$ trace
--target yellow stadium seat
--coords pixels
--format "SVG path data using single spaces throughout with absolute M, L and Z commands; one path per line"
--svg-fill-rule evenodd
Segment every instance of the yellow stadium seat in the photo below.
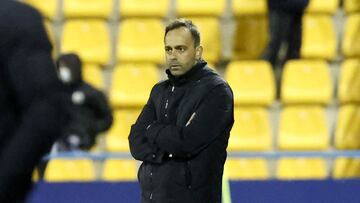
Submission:
M 327 0 L 325 4 L 323 0 L 310 0 L 309 3 L 308 7 L 306 8 L 306 12 L 310 13 L 323 14 L 328 14 L 333 15 L 337 10 L 339 6 L 340 1 L 338 0 Z
M 335 134 L 335 147 L 339 149 L 350 149 L 359 150 L 360 148 L 360 106 L 350 105 L 345 105 L 340 107 Z
M 281 158 L 277 161 L 277 165 L 276 176 L 279 179 L 283 179 L 287 180 L 292 179 L 325 179 L 327 176 L 327 171 L 326 162 L 324 159 L 320 158 Z
M 343 62 L 343 63 L 340 69 L 340 73 L 338 85 L 338 98 L 341 103 L 354 102 L 360 102 L 360 60 L 358 59 L 350 59 Z
M 69 181 L 73 182 L 77 181 L 81 182 L 92 181 L 96 180 L 96 176 L 94 166 L 92 160 L 83 158 L 79 159 L 67 159 L 57 158 L 49 161 L 44 176 L 44 180 L 50 182 L 69 182 Z
M 282 78 L 281 98 L 283 103 L 288 104 L 322 104 L 324 105 L 329 104 L 332 99 L 333 87 L 330 73 L 330 69 L 328 65 L 325 61 L 317 60 L 293 60 L 286 63 Z
M 326 150 L 329 145 L 329 132 L 326 120 L 325 112 L 323 108 L 319 106 L 292 106 L 288 107 L 285 107 L 281 114 L 279 127 L 278 142 L 278 148 L 281 150 Z
M 224 13 L 226 4 L 225 0 L 195 0 L 197 1 L 191 0 L 176 0 L 176 14 L 179 16 L 214 16 L 218 17 L 222 15 Z
M 274 77 L 271 66 L 268 62 L 264 61 L 234 61 L 229 64 L 225 72 L 225 78 L 229 83 L 234 93 L 234 99 L 235 105 L 252 104 L 259 105 L 263 105 L 267 106 L 271 105 L 275 98 L 275 84 Z
M 217 18 L 190 18 L 193 22 L 198 28 L 200 33 L 201 33 L 201 44 L 203 47 L 203 51 L 204 49 L 202 56 L 205 60 L 211 62 L 209 63 L 214 63 L 218 61 L 220 59 L 221 49 L 220 31 L 220 27 L 219 22 Z
M 64 16 L 67 18 L 88 17 L 109 18 L 111 14 L 113 5 L 113 0 L 63 0 L 63 4 Z
M 346 21 L 345 23 L 344 34 L 342 44 L 342 53 L 343 53 L 345 57 L 349 58 L 354 57 L 359 57 L 360 55 L 360 14 L 356 13 L 348 16 Z
M 112 152 L 129 152 L 129 143 L 128 138 L 132 124 L 134 124 L 140 113 L 140 109 L 122 109 L 120 110 L 116 110 L 114 113 L 114 122 L 111 128 L 107 133 L 105 137 L 105 140 L 106 150 Z
M 164 43 L 163 39 L 164 35 L 164 27 L 162 23 L 159 19 L 146 18 L 146 19 L 134 19 L 127 19 L 122 21 L 119 27 L 117 45 L 117 60 L 121 62 L 152 62 L 160 64 L 164 63 Z
M 32 6 L 38 10 L 43 16 L 51 20 L 53 20 L 56 18 L 57 14 L 57 12 L 58 0 L 45 0 L 47 1 L 41 0 L 26 0 L 22 1 Z
M 104 90 L 104 81 L 102 73 L 102 70 L 98 65 L 94 64 L 84 64 L 82 71 L 83 71 L 83 79 L 90 84 L 96 88 L 102 90 Z
M 237 151 L 241 150 L 248 151 L 259 151 L 270 150 L 272 146 L 272 136 L 270 124 L 269 120 L 267 110 L 261 107 L 236 107 L 234 112 L 235 122 L 231 132 L 228 148 L 229 151 Z
M 116 66 L 116 67 L 112 76 L 112 83 L 110 91 L 110 100 L 113 106 L 120 107 L 130 107 L 128 106 L 137 107 L 142 107 L 147 101 L 149 97 L 152 87 L 158 82 L 159 78 L 158 71 L 156 66 L 152 64 L 124 64 Z
M 119 3 L 119 13 L 121 17 L 159 17 L 164 18 L 167 16 L 169 8 L 170 2 L 169 0 L 121 0 Z
M 359 12 L 360 10 L 360 1 L 358 0 L 344 0 L 344 8 L 346 12 L 346 13 Z
M 268 21 L 266 15 L 249 15 L 247 16 L 241 16 L 236 19 L 236 24 L 234 38 L 234 44 L 232 48 L 233 51 L 232 56 L 233 60 L 244 59 L 259 59 L 266 46 L 269 38 L 268 31 Z
M 267 1 L 265 0 L 232 0 L 232 9 L 235 16 L 250 15 L 263 15 L 267 13 Z
M 337 39 L 332 17 L 325 15 L 316 15 L 306 14 L 303 18 L 302 44 L 301 47 L 301 58 L 324 59 L 331 60 L 335 58 L 337 53 Z
M 110 159 L 106 159 L 104 163 L 102 175 L 102 180 L 107 181 L 136 181 L 137 179 L 137 171 L 138 167 L 137 166 L 137 162 L 134 160 L 111 159 Z
M 262 158 L 241 158 L 237 159 L 233 158 L 227 158 L 226 162 L 225 163 L 225 172 L 230 180 L 264 180 L 269 178 L 270 177 L 269 172 L 268 165 L 266 160 Z
M 333 178 L 337 179 L 356 178 L 360 178 L 360 159 L 356 158 L 350 158 L 340 157 L 335 160 L 334 165 L 333 174 Z
M 74 52 L 78 54 L 82 60 L 86 63 L 107 64 L 110 59 L 110 53 L 111 49 L 110 44 L 110 38 L 107 26 L 105 21 L 99 20 L 70 20 L 65 23 L 62 35 L 61 52 L 65 53 L 68 52 Z

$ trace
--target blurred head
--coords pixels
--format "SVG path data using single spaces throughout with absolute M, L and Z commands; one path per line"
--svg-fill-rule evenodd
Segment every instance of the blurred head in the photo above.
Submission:
M 82 63 L 78 55 L 74 54 L 64 54 L 60 56 L 56 62 L 56 65 L 58 72 L 59 77 L 61 81 L 67 84 L 74 84 L 78 83 L 82 81 L 82 70 L 81 72 L 82 67 Z
M 180 76 L 184 74 L 190 70 L 201 58 L 203 49 L 200 45 L 200 34 L 195 25 L 190 20 L 182 19 L 177 19 L 166 27 L 164 41 L 165 45 L 165 49 L 166 63 L 172 75 L 176 76 Z

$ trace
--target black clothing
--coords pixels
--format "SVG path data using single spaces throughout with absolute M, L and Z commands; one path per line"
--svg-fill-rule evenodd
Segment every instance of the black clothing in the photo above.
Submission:
M 86 83 L 82 81 L 78 86 L 71 90 L 72 92 L 72 101 L 73 101 L 71 117 L 72 118 L 69 124 L 64 131 L 63 136 L 60 140 L 60 145 L 66 148 L 66 150 L 71 149 L 83 149 L 87 150 L 91 148 L 95 143 L 96 136 L 100 133 L 108 130 L 111 126 L 113 119 L 111 109 L 104 94 L 100 91 Z M 71 143 L 70 136 L 78 136 L 79 140 L 78 146 L 74 146 L 76 143 Z M 76 94 L 81 94 L 83 98 L 80 98 L 78 101 L 74 98 Z
M 60 139 L 59 146 L 61 151 L 85 149 L 86 150 L 90 149 L 95 143 L 96 136 L 100 133 L 108 130 L 111 126 L 113 119 L 111 109 L 104 94 L 100 91 L 83 81 L 82 76 L 82 63 L 79 57 L 75 54 L 65 54 L 60 56 L 56 63 L 59 73 L 61 68 L 65 68 L 69 70 L 70 74 L 70 80 L 67 81 L 66 85 L 71 96 L 72 106 L 71 114 L 72 118 L 69 124 L 64 131 L 63 137 Z
M 0 127 L 0 202 L 22 202 L 31 186 L 32 171 L 43 155 L 49 151 L 53 143 L 60 135 L 61 128 L 67 123 L 66 95 L 62 85 L 57 77 L 51 56 L 51 45 L 48 39 L 40 14 L 31 7 L 15 1 L 0 0 L 0 7 Z
M 268 0 L 269 14 L 268 13 L 269 24 L 270 38 L 267 47 L 264 52 L 262 58 L 265 60 L 269 61 L 272 65 L 274 67 L 280 66 L 281 67 L 285 64 L 287 60 L 300 58 L 300 53 L 302 38 L 302 18 L 303 12 L 309 2 L 308 0 Z M 281 46 L 283 43 L 287 43 L 287 51 L 285 57 L 282 59 L 278 59 Z
M 206 66 L 206 62 L 201 61 L 183 76 L 175 77 L 168 71 L 169 79 L 154 86 L 149 99 L 138 119 L 131 129 L 129 137 L 130 151 L 135 159 L 143 161 L 138 173 L 138 177 L 142 192 L 142 202 L 167 203 L 171 202 L 182 203 L 212 203 L 221 202 L 221 191 L 223 168 L 226 157 L 226 149 L 230 131 L 234 122 L 233 113 L 233 97 L 231 89 L 226 82 Z

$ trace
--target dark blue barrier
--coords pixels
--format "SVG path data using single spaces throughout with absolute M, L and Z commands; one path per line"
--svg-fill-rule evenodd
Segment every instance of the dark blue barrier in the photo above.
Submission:
M 327 180 L 325 181 L 231 181 L 230 183 L 232 203 L 243 203 L 241 202 L 250 203 L 360 203 L 360 180 L 351 180 L 341 181 Z
M 274 203 L 356 203 L 360 203 L 360 180 L 354 180 L 338 181 L 334 180 L 318 181 L 230 181 L 232 203 Z M 103 182 L 81 183 L 51 183 L 39 182 L 29 198 L 29 203 L 114 203 L 140 203 L 140 191 L 136 182 L 108 183 Z

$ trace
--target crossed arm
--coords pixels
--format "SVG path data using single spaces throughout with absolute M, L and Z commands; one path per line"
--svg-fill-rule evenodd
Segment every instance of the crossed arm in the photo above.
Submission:
M 230 88 L 224 85 L 221 85 L 216 87 L 207 94 L 206 97 L 196 110 L 190 115 L 192 115 L 184 126 L 168 125 L 162 123 L 157 120 L 154 106 L 150 100 L 145 106 L 137 121 L 132 127 L 129 138 L 131 152 L 135 159 L 157 163 L 161 163 L 163 155 L 168 153 L 178 157 L 189 158 L 196 155 L 205 148 L 219 136 L 233 121 L 233 100 Z

